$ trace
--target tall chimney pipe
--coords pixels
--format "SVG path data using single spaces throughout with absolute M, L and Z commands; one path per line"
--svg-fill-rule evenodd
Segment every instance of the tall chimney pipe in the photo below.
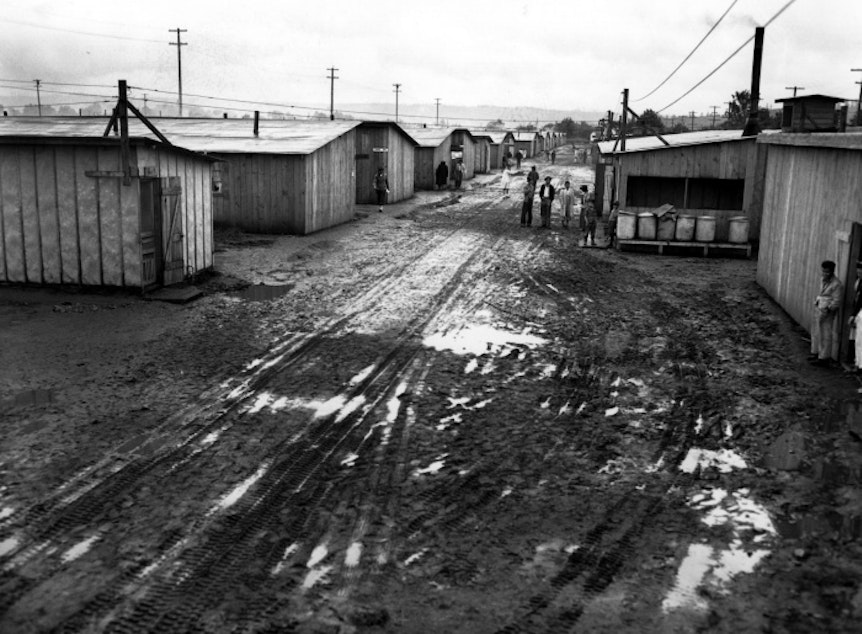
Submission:
M 756 136 L 760 131 L 760 127 L 758 118 L 760 93 L 760 81 L 763 46 L 765 27 L 756 27 L 754 45 L 754 53 L 752 73 L 752 79 L 750 95 L 750 104 L 748 118 L 743 132 L 743 136 Z
M 254 136 L 258 136 L 259 132 L 259 111 L 255 110 L 254 113 Z

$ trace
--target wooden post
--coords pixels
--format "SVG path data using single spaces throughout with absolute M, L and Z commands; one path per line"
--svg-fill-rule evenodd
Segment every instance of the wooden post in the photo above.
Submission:
M 623 92 L 623 106 L 621 122 L 620 137 L 620 150 L 624 152 L 626 148 L 627 121 L 628 119 L 628 101 L 629 89 L 625 88 Z
M 750 99 L 750 104 L 748 118 L 743 132 L 743 136 L 755 136 L 759 133 L 760 129 L 758 118 L 760 81 L 763 46 L 765 27 L 757 27 L 755 33 L 755 42 Z
M 120 142 L 121 166 L 123 173 L 123 185 L 127 186 L 131 185 L 130 145 L 129 136 L 127 104 L 127 85 L 126 80 L 119 80 L 119 97 L 117 107 L 117 116 L 120 126 Z

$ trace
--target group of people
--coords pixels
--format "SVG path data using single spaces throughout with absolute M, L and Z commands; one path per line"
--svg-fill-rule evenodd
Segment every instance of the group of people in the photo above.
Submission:
M 449 168 L 445 161 L 441 160 L 436 169 L 435 174 L 435 182 L 437 189 L 445 189 L 448 187 L 449 173 Z M 453 167 L 452 179 L 454 179 L 455 189 L 460 189 L 462 182 L 467 171 L 462 159 L 459 159 Z
M 561 222 L 563 228 L 568 228 L 572 219 L 574 210 L 578 210 L 580 230 L 584 233 L 584 245 L 596 246 L 595 235 L 599 214 L 596 207 L 594 194 L 590 192 L 587 185 L 582 185 L 577 192 L 567 179 L 559 190 L 553 186 L 551 176 L 546 176 L 542 185 L 536 189 L 540 177 L 535 165 L 529 172 L 522 190 L 523 199 L 521 215 L 521 227 L 532 227 L 532 214 L 534 199 L 537 192 L 540 202 L 540 228 L 550 228 L 552 207 L 555 199 L 559 201 L 562 215 Z M 507 171 L 503 171 L 503 192 L 507 195 L 510 184 L 510 177 Z M 613 212 L 609 224 L 617 218 Z M 614 212 L 619 207 L 615 202 Z
M 826 367 L 831 365 L 837 337 L 840 331 L 838 320 L 844 299 L 844 286 L 835 274 L 836 262 L 829 260 L 821 262 L 819 290 L 814 299 L 814 312 L 811 329 L 811 343 L 809 360 L 813 365 Z M 852 344 L 849 350 L 849 356 L 853 363 L 852 370 L 857 374 L 862 374 L 862 260 L 856 260 L 856 278 L 852 303 L 847 323 L 849 327 L 849 338 Z

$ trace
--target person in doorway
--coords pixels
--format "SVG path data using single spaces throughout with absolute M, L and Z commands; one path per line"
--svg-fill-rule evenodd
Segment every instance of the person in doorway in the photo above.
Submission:
M 541 228 L 550 228 L 551 224 L 551 211 L 556 189 L 552 185 L 550 176 L 546 176 L 543 184 L 540 189 L 539 194 L 540 200 Z
M 449 171 L 445 161 L 441 161 L 436 169 L 435 176 L 435 184 L 438 189 L 442 189 L 447 187 Z
M 590 246 L 596 246 L 595 237 L 597 222 L 597 212 L 595 204 L 595 199 L 593 194 L 587 193 L 584 200 L 583 207 L 583 211 L 585 223 L 584 246 L 589 242 Z
M 526 181 L 523 190 L 523 198 L 521 218 L 521 227 L 530 227 L 532 222 L 532 207 L 535 190 L 530 181 Z
M 531 184 L 532 188 L 535 190 L 539 180 L 539 175 L 537 171 L 535 164 L 529 173 L 527 177 L 527 181 Z
M 856 260 L 856 279 L 854 283 L 854 293 L 851 314 L 849 318 L 851 345 L 849 355 L 855 371 L 858 374 L 862 374 L 862 331 L 862 291 L 862 260 Z
M 555 164 L 556 153 L 555 149 L 552 149 L 550 155 L 552 165 Z
M 607 233 L 608 241 L 607 246 L 612 249 L 615 245 L 616 239 L 617 224 L 619 212 L 619 201 L 614 201 L 609 215 L 607 227 Z
M 521 150 L 517 150 L 517 151 L 515 156 L 517 169 L 521 169 L 521 163 L 523 158 L 523 154 Z
M 562 222 L 562 227 L 568 229 L 575 200 L 575 193 L 571 186 L 570 181 L 566 180 L 564 184 L 564 188 L 559 191 L 559 199 L 561 204 Z
M 508 165 L 503 169 L 501 181 L 501 185 L 503 192 L 504 196 L 508 196 L 511 179 L 511 173 Z
M 459 159 L 453 169 L 453 176 L 455 183 L 455 189 L 460 189 L 463 178 L 465 174 L 466 168 L 462 160 Z
M 831 365 L 833 343 L 837 327 L 836 323 L 843 295 L 843 285 L 835 275 L 836 265 L 834 261 L 826 260 L 821 263 L 821 278 L 819 292 L 814 301 L 814 312 L 811 330 L 811 349 L 810 362 L 814 365 L 825 367 Z
M 382 213 L 384 204 L 386 203 L 386 198 L 389 191 L 389 187 L 388 178 L 383 167 L 379 167 L 377 173 L 374 178 L 373 186 L 376 194 L 377 202 L 379 207 L 378 211 Z

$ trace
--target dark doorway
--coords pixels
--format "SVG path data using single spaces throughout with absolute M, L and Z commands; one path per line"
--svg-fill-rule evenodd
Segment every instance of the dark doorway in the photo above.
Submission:
M 142 287 L 146 290 L 163 285 L 164 279 L 164 259 L 162 251 L 162 217 L 160 200 L 159 179 L 149 178 L 140 180 L 140 210 L 142 261 Z

